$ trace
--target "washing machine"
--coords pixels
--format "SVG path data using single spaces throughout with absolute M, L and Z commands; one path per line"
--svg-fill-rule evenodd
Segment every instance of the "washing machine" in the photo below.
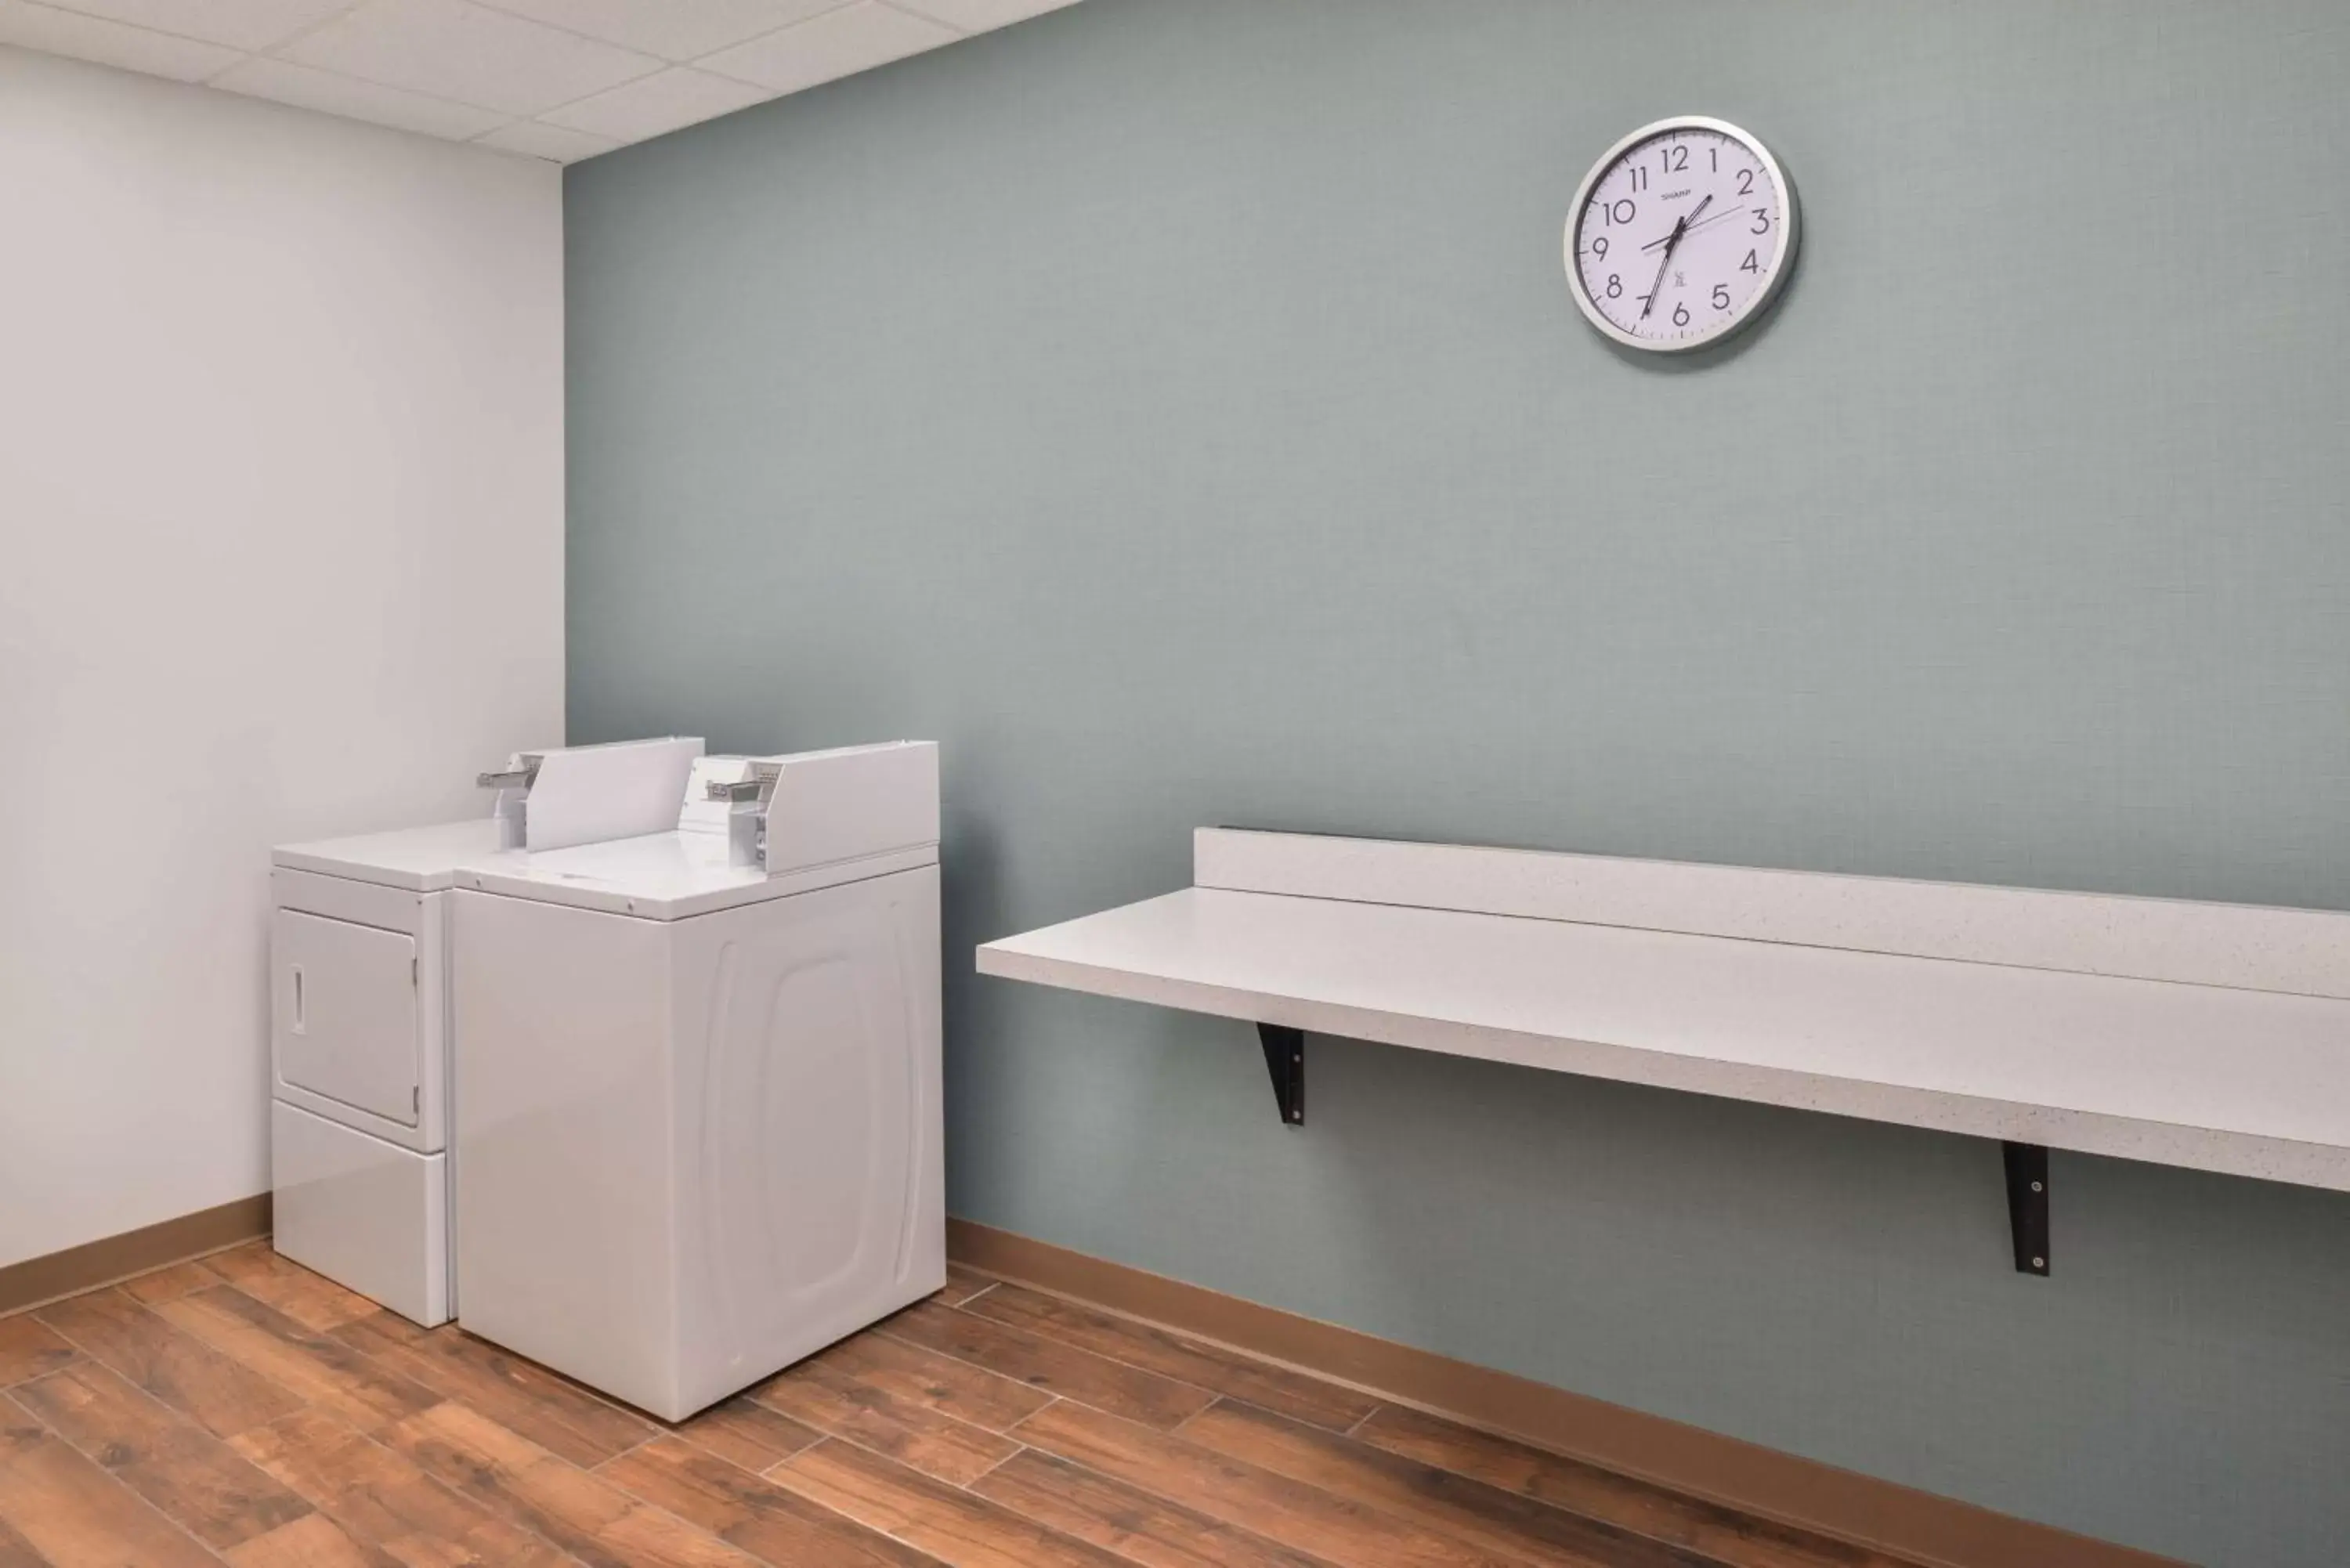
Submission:
M 677 738 L 520 753 L 481 783 L 500 791 L 499 809 L 477 819 L 362 836 L 285 846 L 273 850 L 271 1129 L 274 1244 L 279 1252 L 427 1327 L 450 1320 L 454 1298 L 450 1142 L 452 1052 L 450 918 L 456 867 L 535 839 L 573 844 L 600 833 L 640 834 L 674 824 L 701 741 Z
M 665 1419 L 681 1419 L 939 1288 L 944 1275 L 938 762 L 934 744 L 907 742 L 757 760 L 754 778 L 711 781 L 730 808 L 663 834 L 480 862 L 458 872 L 453 906 L 457 1251 L 461 1326 Z

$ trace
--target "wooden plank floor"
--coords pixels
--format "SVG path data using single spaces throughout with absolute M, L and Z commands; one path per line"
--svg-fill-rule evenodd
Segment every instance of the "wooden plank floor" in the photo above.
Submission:
M 242 1568 L 798 1568 L 941 1564 L 967 1568 L 1413 1568 L 1541 1564 L 1601 1568 L 1908 1568 L 1883 1555 L 1743 1515 L 1104 1312 L 957 1269 L 946 1291 L 693 1419 L 672 1427 L 623 1407 L 453 1328 L 421 1330 L 255 1244 L 0 1321 L 0 1568 L 216 1565 Z

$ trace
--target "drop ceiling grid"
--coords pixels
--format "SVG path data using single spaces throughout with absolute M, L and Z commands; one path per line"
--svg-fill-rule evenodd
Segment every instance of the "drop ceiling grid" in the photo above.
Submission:
M 558 162 L 572 161 L 1075 3 L 1071 0 L 0 0 L 0 41 Z

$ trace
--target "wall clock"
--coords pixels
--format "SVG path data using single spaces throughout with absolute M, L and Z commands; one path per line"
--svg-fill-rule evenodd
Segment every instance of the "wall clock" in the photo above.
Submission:
M 1778 295 L 1795 259 L 1798 233 L 1796 193 L 1774 158 L 1756 138 L 1725 120 L 1685 115 L 1660 120 L 1629 133 L 1604 154 L 1581 182 L 1565 226 L 1565 264 L 1576 304 L 1600 333 L 1628 348 L 1669 354 L 1719 343 L 1762 316 Z

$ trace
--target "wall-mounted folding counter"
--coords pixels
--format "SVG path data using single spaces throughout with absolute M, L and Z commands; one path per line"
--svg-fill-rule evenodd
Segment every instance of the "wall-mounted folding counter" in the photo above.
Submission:
M 2002 1140 L 2019 1270 L 2048 1272 L 2047 1148 L 2070 1149 L 2350 1191 L 2350 914 L 1225 829 L 1199 829 L 1191 888 L 981 946 L 982 973 L 1256 1023 L 1284 1120 L 1303 1125 L 1307 1031 Z

